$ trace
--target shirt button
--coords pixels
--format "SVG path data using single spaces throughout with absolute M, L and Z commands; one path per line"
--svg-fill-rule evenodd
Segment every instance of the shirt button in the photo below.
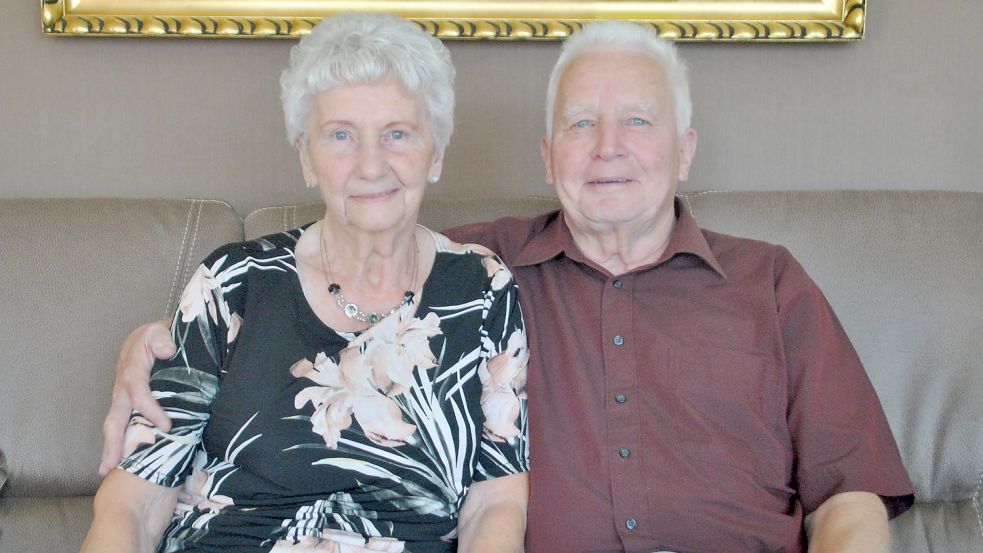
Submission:
M 629 518 L 626 522 L 626 527 L 628 530 L 632 530 L 636 529 L 637 525 L 637 521 L 633 518 Z
M 623 394 L 617 394 L 614 398 L 615 402 L 620 404 L 624 404 L 627 400 L 626 396 Z
M 631 452 L 629 448 L 624 447 L 619 450 L 619 454 L 621 458 L 627 458 L 630 456 Z
M 613 282 L 613 286 L 618 289 L 621 289 L 623 286 L 623 282 L 620 280 L 616 280 Z
M 624 342 L 624 340 L 621 335 L 616 335 L 613 339 L 613 343 L 617 346 L 622 346 Z

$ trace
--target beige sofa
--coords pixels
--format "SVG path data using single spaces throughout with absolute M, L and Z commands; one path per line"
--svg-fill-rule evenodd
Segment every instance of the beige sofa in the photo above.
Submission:
M 115 354 L 122 337 L 137 324 L 169 315 L 197 262 L 216 245 L 293 227 L 319 216 L 318 204 L 260 209 L 242 220 L 225 202 L 198 200 L 50 200 L 0 200 L 0 399 L 0 553 L 77 551 L 89 522 L 101 441 L 100 425 L 109 397 Z M 892 523 L 894 552 L 983 553 L 983 231 L 983 193 L 846 191 L 842 192 L 700 192 L 683 196 L 701 225 L 716 230 L 787 244 L 826 292 L 864 360 L 884 406 L 917 491 L 916 507 Z M 508 214 L 532 214 L 555 207 L 554 199 L 428 200 L 422 219 L 436 228 Z

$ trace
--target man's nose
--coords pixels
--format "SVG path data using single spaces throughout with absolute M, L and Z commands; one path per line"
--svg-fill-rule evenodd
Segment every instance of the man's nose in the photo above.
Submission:
M 379 144 L 371 141 L 361 143 L 356 154 L 358 156 L 357 165 L 358 176 L 365 180 L 375 180 L 383 176 L 387 170 L 387 163 Z
M 613 159 L 619 157 L 624 154 L 623 143 L 623 134 L 624 130 L 623 126 L 614 122 L 600 122 L 597 127 L 597 140 L 594 155 L 599 158 L 607 160 Z

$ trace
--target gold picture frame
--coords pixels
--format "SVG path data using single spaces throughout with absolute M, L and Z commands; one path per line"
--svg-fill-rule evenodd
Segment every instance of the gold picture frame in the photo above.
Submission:
M 269 38 L 295 38 L 305 35 L 323 17 L 346 11 L 393 13 L 415 21 L 440 39 L 485 40 L 555 40 L 565 38 L 590 21 L 601 19 L 626 19 L 653 26 L 661 36 L 675 41 L 794 42 L 851 41 L 864 37 L 865 0 L 429 0 L 41 0 L 43 32 L 52 35 L 135 37 Z

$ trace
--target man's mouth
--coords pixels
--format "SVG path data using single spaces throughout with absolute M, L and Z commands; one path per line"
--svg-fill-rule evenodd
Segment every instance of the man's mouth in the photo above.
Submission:
M 588 184 L 599 185 L 621 184 L 630 183 L 632 179 L 623 178 L 617 177 L 603 177 L 601 178 L 595 179 L 588 181 Z

